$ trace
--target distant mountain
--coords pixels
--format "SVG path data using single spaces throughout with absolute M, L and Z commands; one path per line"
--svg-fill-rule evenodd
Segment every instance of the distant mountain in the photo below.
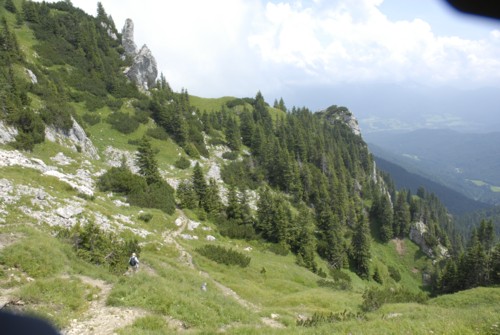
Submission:
M 363 134 L 374 155 L 401 166 L 410 172 L 417 174 L 444 185 L 472 199 L 491 204 L 500 204 L 500 150 L 498 145 L 500 141 L 500 132 L 480 134 L 461 133 L 456 131 L 440 129 L 438 130 L 423 129 L 405 133 L 384 132 Z
M 470 212 L 490 208 L 490 205 L 477 201 L 473 200 L 454 190 L 417 174 L 409 172 L 400 166 L 382 158 L 375 156 L 374 158 L 379 169 L 390 174 L 395 184 L 397 189 L 404 188 L 409 189 L 414 195 L 419 187 L 423 187 L 429 192 L 431 192 L 438 196 L 443 203 L 452 214 L 459 215 Z

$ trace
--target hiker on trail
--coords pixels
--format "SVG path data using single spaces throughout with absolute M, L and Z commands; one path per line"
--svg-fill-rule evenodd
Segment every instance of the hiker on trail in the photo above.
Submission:
M 136 255 L 136 253 L 132 253 L 132 255 L 129 260 L 129 264 L 132 268 L 134 272 L 138 270 L 139 266 L 139 261 Z

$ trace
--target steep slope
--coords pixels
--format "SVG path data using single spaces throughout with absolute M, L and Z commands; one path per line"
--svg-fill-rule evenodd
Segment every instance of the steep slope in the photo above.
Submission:
M 431 192 L 435 193 L 451 213 L 460 215 L 469 212 L 477 210 L 489 208 L 490 206 L 484 203 L 470 199 L 458 192 L 419 175 L 414 173 L 409 172 L 403 168 L 380 157 L 374 156 L 378 168 L 390 174 L 394 181 L 398 189 L 403 188 L 411 190 L 413 194 L 416 194 L 419 187 L 422 187 Z
M 402 166 L 409 171 L 426 177 L 453 189 L 472 199 L 492 204 L 498 204 L 499 193 L 496 186 L 500 183 L 498 153 L 497 144 L 500 140 L 500 133 L 494 132 L 483 134 L 468 134 L 444 129 L 427 130 L 423 129 L 407 133 L 394 133 L 384 132 L 365 134 L 367 141 L 375 145 L 370 148 L 377 156 Z

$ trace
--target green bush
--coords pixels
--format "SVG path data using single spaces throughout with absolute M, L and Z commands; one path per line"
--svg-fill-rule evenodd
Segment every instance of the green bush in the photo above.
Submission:
M 190 160 L 183 156 L 181 156 L 174 164 L 176 168 L 184 170 L 185 169 L 189 168 L 191 165 L 191 164 Z
M 149 121 L 150 116 L 150 112 L 149 111 L 141 110 L 136 110 L 133 117 L 135 121 L 136 121 L 141 124 L 147 124 Z
M 102 266 L 107 266 L 110 271 L 117 274 L 123 273 L 128 268 L 128 260 L 132 252 L 140 253 L 140 247 L 136 239 L 124 241 L 119 239 L 117 235 L 111 232 L 105 232 L 96 224 L 91 222 L 83 225 L 78 224 L 70 228 L 65 229 L 63 228 L 59 230 L 57 236 L 63 240 L 71 244 L 77 256 L 87 262 Z
M 155 183 L 148 185 L 146 189 L 142 189 L 140 188 L 132 190 L 127 196 L 128 202 L 132 205 L 140 207 L 150 208 L 154 208 L 159 209 L 168 214 L 173 214 L 175 211 L 175 202 L 174 191 L 172 187 L 167 183 L 162 181 L 162 182 Z
M 388 271 L 391 278 L 398 282 L 401 280 L 401 275 L 399 271 L 394 267 L 392 266 L 388 266 Z
M 219 246 L 209 245 L 204 246 L 196 249 L 198 253 L 218 263 L 228 265 L 237 265 L 241 267 L 247 267 L 251 260 L 251 258 L 239 252 Z
M 226 143 L 222 138 L 218 137 L 214 137 L 214 138 L 209 139 L 208 144 L 209 142 L 209 145 L 217 146 L 218 145 L 225 145 Z
M 143 221 L 147 223 L 148 222 L 153 218 L 153 215 L 150 213 L 143 213 L 141 214 L 140 214 L 138 218 Z
M 129 134 L 135 131 L 139 126 L 139 122 L 135 118 L 131 117 L 126 113 L 119 112 L 115 112 L 110 114 L 106 121 L 115 129 L 124 134 Z
M 90 127 L 91 126 L 95 125 L 101 122 L 101 117 L 97 114 L 89 113 L 85 113 L 82 117 L 82 118 L 86 124 L 87 123 Z
M 113 111 L 117 111 L 120 110 L 123 104 L 123 101 L 119 99 L 112 99 L 108 98 L 106 101 L 106 105 Z
M 219 225 L 219 231 L 221 235 L 234 239 L 239 239 L 252 240 L 258 238 L 252 225 L 250 224 L 240 224 L 234 223 L 229 221 Z
M 167 140 L 169 137 L 168 133 L 164 130 L 165 129 L 160 127 L 156 127 L 154 128 L 150 128 L 147 130 L 146 135 L 159 140 Z
M 236 160 L 238 158 L 239 154 L 239 152 L 235 151 L 228 151 L 230 152 L 225 152 L 222 154 L 222 158 L 229 160 Z
M 343 281 L 336 281 L 324 279 L 321 279 L 317 281 L 318 286 L 323 287 L 330 288 L 336 290 L 344 290 L 344 291 L 353 289 L 352 288 L 352 283 L 341 280 Z
M 351 283 L 352 280 L 350 276 L 346 273 L 338 269 L 331 268 L 330 271 L 330 275 L 334 281 L 344 281 L 350 283 Z
M 102 97 L 96 96 L 88 93 L 84 95 L 84 99 L 86 108 L 90 111 L 95 111 L 102 108 L 106 105 L 106 100 Z
M 242 161 L 232 161 L 228 164 L 223 166 L 221 170 L 221 177 L 223 181 L 231 186 L 241 189 L 250 189 L 254 190 L 258 188 L 261 183 L 263 179 L 263 175 L 259 174 L 259 171 L 252 167 L 253 165 L 251 161 L 247 158 Z
M 343 322 L 351 320 L 365 320 L 366 316 L 362 313 L 358 312 L 359 313 L 355 313 L 345 310 L 343 312 L 331 313 L 327 314 L 323 313 L 314 313 L 312 317 L 304 319 L 297 320 L 297 326 L 308 327 L 314 327 L 318 326 L 322 324 L 329 323 Z
M 192 158 L 196 159 L 200 158 L 200 154 L 197 149 L 195 145 L 193 143 L 189 143 L 185 145 L 184 149 L 186 153 L 186 154 Z
M 127 142 L 128 144 L 136 146 L 139 146 L 141 142 L 141 139 L 129 139 Z
M 105 173 L 101 175 L 97 183 L 98 189 L 104 192 L 110 192 L 121 193 L 126 195 L 133 192 L 137 192 L 141 190 L 145 191 L 147 188 L 147 184 L 143 177 L 137 175 L 132 173 L 128 168 L 120 167 L 112 167 Z
M 365 290 L 363 294 L 363 298 L 362 309 L 365 311 L 372 311 L 376 310 L 386 303 L 405 303 L 409 302 L 424 303 L 429 299 L 423 292 L 415 293 L 408 290 L 404 288 L 381 288 L 373 287 Z
M 283 256 L 287 256 L 289 252 L 289 249 L 285 246 L 281 244 L 277 243 L 272 243 L 274 244 L 270 244 L 270 246 L 266 249 L 277 255 Z

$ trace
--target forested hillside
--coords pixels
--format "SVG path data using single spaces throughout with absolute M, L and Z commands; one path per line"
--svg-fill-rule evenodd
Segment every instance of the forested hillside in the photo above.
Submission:
M 349 112 L 347 108 L 333 105 L 321 114 L 304 108 L 288 107 L 282 99 L 270 106 L 260 91 L 253 97 L 230 97 L 213 100 L 190 96 L 187 90 L 174 92 L 163 74 L 151 86 L 126 75 L 144 54 L 129 49 L 100 2 L 94 18 L 66 1 L 54 3 L 6 0 L 1 3 L 0 52 L 0 153 L 2 157 L 0 187 L 0 276 L 1 308 L 34 313 L 49 319 L 67 334 L 78 333 L 79 327 L 91 327 L 105 333 L 141 334 L 188 330 L 204 334 L 229 330 L 235 333 L 280 333 L 325 333 L 350 330 L 382 333 L 391 310 L 381 308 L 385 304 L 408 303 L 407 308 L 429 302 L 429 296 L 499 283 L 499 247 L 486 221 L 464 251 L 463 237 L 455 231 L 452 218 L 436 196 L 422 188 L 415 193 L 396 189 L 390 176 L 379 172 L 363 138 L 336 114 Z M 465 311 L 443 308 L 445 315 L 461 320 L 451 331 L 478 330 Z M 429 333 L 412 327 L 413 316 L 404 311 L 391 327 L 417 333 Z M 99 321 L 98 314 L 127 315 L 128 321 L 109 330 Z M 126 269 L 130 253 L 138 253 L 142 263 L 138 273 Z M 467 264 L 481 259 L 480 278 L 469 276 Z M 434 330 L 444 325 L 443 318 L 429 322 Z M 484 329 L 495 326 L 493 318 L 485 316 Z M 52 258 L 58 259 L 49 266 L 40 266 Z M 435 310 L 444 302 L 431 300 Z M 492 307 L 488 304 L 483 309 L 488 316 Z M 415 313 L 423 319 L 434 316 Z M 461 259 L 458 267 L 451 262 Z

